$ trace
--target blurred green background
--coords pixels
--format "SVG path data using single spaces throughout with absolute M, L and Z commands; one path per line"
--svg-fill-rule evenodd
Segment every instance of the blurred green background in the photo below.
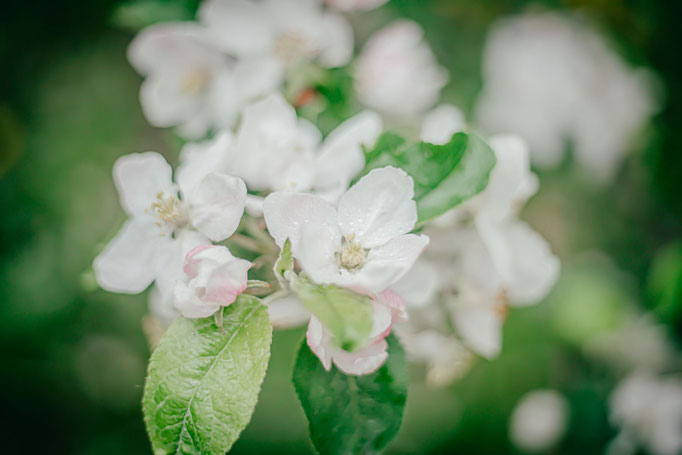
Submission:
M 121 296 L 98 290 L 89 267 L 93 258 L 124 220 L 110 176 L 115 158 L 134 151 L 157 150 L 176 163 L 179 144 L 170 132 L 149 127 L 137 102 L 140 79 L 126 61 L 125 50 L 134 33 L 119 25 L 127 19 L 117 0 L 55 2 L 38 0 L 6 3 L 0 22 L 0 52 L 4 68 L 0 74 L 0 344 L 3 366 L 0 378 L 0 401 L 6 420 L 2 427 L 4 453 L 122 454 L 150 453 L 139 404 L 149 351 L 140 321 L 146 310 L 146 296 Z M 632 64 L 652 67 L 664 84 L 666 104 L 610 186 L 593 185 L 570 161 L 551 172 L 540 173 L 541 189 L 523 214 L 548 239 L 564 264 L 561 282 L 544 305 L 512 311 L 505 327 L 503 353 L 496 361 L 479 361 L 468 375 L 447 389 L 429 389 L 419 381 L 421 372 L 415 368 L 404 425 L 388 453 L 518 453 L 507 438 L 508 417 L 520 395 L 539 386 L 557 388 L 569 398 L 572 410 L 570 429 L 555 453 L 600 453 L 616 431 L 608 424 L 606 400 L 615 380 L 613 371 L 587 355 L 581 345 L 594 333 L 614 325 L 631 306 L 652 310 L 678 344 L 682 333 L 682 242 L 682 135 L 682 26 L 682 3 L 675 1 L 571 0 L 535 2 L 505 0 L 393 1 L 357 25 L 360 40 L 389 19 L 406 16 L 421 23 L 439 61 L 449 69 L 451 79 L 443 97 L 470 113 L 480 86 L 480 58 L 488 26 L 501 16 L 537 8 L 578 9 L 593 17 Z M 303 330 L 276 332 L 270 367 L 254 417 L 232 453 L 312 453 L 304 417 L 290 383 L 291 364 Z

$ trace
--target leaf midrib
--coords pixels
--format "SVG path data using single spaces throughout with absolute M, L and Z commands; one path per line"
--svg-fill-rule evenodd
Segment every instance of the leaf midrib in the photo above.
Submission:
M 205 379 L 211 372 L 213 368 L 216 364 L 219 358 L 224 352 L 243 327 L 245 327 L 246 323 L 257 310 L 259 310 L 259 306 L 255 306 L 244 318 L 240 324 L 221 349 L 215 356 L 215 358 L 205 373 L 201 378 L 198 384 L 194 388 L 192 395 L 189 400 L 185 413 L 184 412 L 182 427 L 179 435 L 175 454 L 182 454 L 181 450 L 183 438 L 183 434 L 187 431 L 187 425 L 186 427 L 188 417 L 191 413 L 191 406 L 196 395 L 198 389 L 202 386 Z M 220 311 L 225 311 L 224 309 Z

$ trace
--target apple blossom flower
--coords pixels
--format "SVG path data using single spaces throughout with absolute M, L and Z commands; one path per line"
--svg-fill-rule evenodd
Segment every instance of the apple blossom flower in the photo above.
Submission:
M 535 390 L 524 395 L 519 401 L 513 411 L 510 421 L 510 439 L 518 448 L 529 453 L 544 452 L 556 445 L 566 432 L 568 421 L 569 408 L 567 400 L 555 390 Z
M 568 141 L 572 144 L 576 160 L 597 179 L 606 180 L 614 174 L 627 149 L 632 135 L 642 128 L 659 107 L 652 87 L 652 75 L 642 69 L 632 69 L 608 46 L 603 37 L 574 17 L 552 13 L 522 15 L 502 20 L 491 31 L 484 51 L 483 64 L 483 90 L 477 104 L 477 117 L 480 124 L 491 132 L 516 132 L 529 141 L 534 164 L 547 168 L 556 167 L 563 159 Z
M 297 118 L 294 108 L 288 104 L 280 94 L 273 94 L 250 105 L 244 110 L 243 118 L 230 154 L 229 173 L 242 177 L 251 191 L 310 191 L 328 195 L 332 200 L 340 195 L 348 186 L 350 182 L 362 169 L 365 163 L 362 145 L 371 146 L 382 131 L 382 122 L 377 114 L 367 111 L 348 119 L 338 127 L 322 142 L 320 130 L 306 120 Z
M 238 58 L 254 58 L 263 59 L 279 69 L 280 74 L 298 64 L 314 60 L 328 68 L 342 66 L 349 62 L 353 49 L 353 34 L 350 25 L 342 15 L 325 10 L 317 0 L 208 0 L 201 5 L 198 14 L 200 21 L 207 26 L 214 42 L 225 52 Z
M 325 0 L 325 3 L 331 7 L 343 11 L 366 11 L 378 8 L 387 2 L 389 0 Z
M 309 322 L 311 315 L 310 311 L 304 306 L 296 295 L 290 295 L 276 299 L 268 303 L 268 311 L 273 327 L 283 329 L 297 327 Z
M 172 290 L 174 282 L 182 275 L 182 264 L 187 253 L 194 247 L 225 239 L 234 233 L 238 226 L 244 209 L 246 187 L 240 179 L 223 174 L 211 173 L 205 175 L 195 186 L 177 185 L 171 179 L 172 169 L 160 154 L 153 152 L 125 155 L 116 161 L 113 171 L 114 181 L 120 197 L 121 204 L 129 217 L 117 235 L 96 259 L 93 264 L 97 281 L 101 287 L 112 292 L 140 293 L 155 280 L 162 294 Z
M 209 129 L 218 129 L 232 125 L 243 105 L 253 98 L 265 94 L 279 85 L 279 69 L 267 60 L 243 59 L 238 61 L 224 54 L 213 45 L 206 30 L 196 22 L 158 24 L 148 27 L 138 34 L 128 48 L 128 58 L 137 71 L 146 78 L 141 87 L 140 99 L 145 116 L 152 125 L 159 127 L 179 127 L 180 134 L 190 138 L 202 137 Z
M 400 20 L 375 33 L 365 45 L 354 66 L 355 89 L 361 103 L 388 116 L 400 118 L 409 118 L 417 116 L 435 104 L 448 78 L 446 70 L 437 64 L 430 48 L 423 38 L 423 31 L 418 24 L 405 20 Z
M 682 450 L 682 380 L 678 377 L 658 377 L 642 372 L 636 372 L 624 379 L 617 387 L 610 397 L 610 419 L 613 424 L 621 428 L 621 432 L 612 442 L 606 452 L 610 455 L 617 455 L 635 453 L 637 447 L 641 445 L 654 455 L 670 455 L 679 454 Z
M 280 249 L 289 238 L 293 257 L 298 259 L 303 271 L 315 282 L 321 284 L 334 284 L 352 289 L 358 292 L 376 294 L 391 286 L 409 270 L 428 243 L 428 237 L 409 233 L 415 226 L 417 219 L 413 180 L 402 170 L 391 167 L 372 170 L 341 196 L 337 208 L 321 197 L 310 194 L 287 192 L 276 192 L 269 195 L 264 202 L 264 214 L 268 230 Z
M 307 343 L 311 350 L 321 361 L 325 369 L 329 371 L 333 362 L 340 370 L 347 374 L 356 375 L 370 374 L 380 368 L 388 356 L 386 338 L 390 333 L 393 324 L 404 321 L 406 317 L 404 303 L 399 295 L 392 291 L 388 290 L 372 297 L 373 318 L 369 341 L 364 347 L 353 352 L 348 352 L 335 345 L 332 334 L 326 329 L 319 319 L 312 314 L 306 335 Z
M 220 245 L 203 245 L 195 248 L 188 253 L 185 259 L 184 266 L 185 279 L 176 281 L 174 289 L 174 301 L 176 309 L 186 318 L 201 318 L 210 316 L 223 307 L 230 306 L 246 288 L 248 271 L 251 266 L 250 262 L 233 256 L 227 247 Z

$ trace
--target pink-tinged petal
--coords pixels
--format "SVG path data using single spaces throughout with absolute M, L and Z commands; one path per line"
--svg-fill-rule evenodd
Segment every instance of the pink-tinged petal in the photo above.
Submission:
M 234 258 L 215 269 L 214 269 L 208 282 L 206 288 L 206 294 L 203 300 L 206 302 L 214 302 L 222 306 L 227 306 L 234 302 L 238 296 L 246 289 L 248 276 L 248 271 L 251 267 L 251 263 L 243 259 Z
M 172 182 L 172 169 L 163 156 L 155 152 L 145 152 L 125 155 L 117 159 L 113 168 L 113 179 L 119 194 L 121 205 L 129 215 L 139 217 L 144 216 L 151 210 L 151 206 L 156 200 L 160 193 L 166 196 L 177 195 L 177 188 Z
M 368 293 L 378 294 L 397 282 L 401 277 L 405 275 L 428 244 L 429 240 L 425 235 L 407 234 L 395 238 L 380 247 L 373 248 L 369 251 L 365 265 L 354 273 L 345 275 L 343 279 L 343 285 L 360 289 L 364 289 Z
M 388 357 L 386 340 L 382 338 L 366 347 L 353 353 L 342 350 L 337 351 L 334 355 L 333 359 L 334 363 L 342 372 L 352 375 L 364 375 L 373 373 L 381 367 Z
M 392 318 L 392 323 L 399 323 L 407 321 L 408 317 L 405 302 L 401 296 L 396 292 L 390 289 L 388 289 L 373 297 L 374 302 L 385 306 L 390 309 Z
M 310 320 L 306 334 L 306 338 L 308 346 L 311 350 L 320 360 L 327 371 L 331 369 L 332 358 L 331 357 L 332 353 L 330 351 L 331 347 L 329 341 L 329 336 L 321 322 L 312 314 Z
M 305 308 L 297 297 L 294 295 L 275 300 L 268 305 L 268 311 L 274 328 L 286 329 L 300 326 L 309 321 L 311 316 L 310 311 Z
M 132 219 L 126 222 L 116 236 L 95 259 L 93 265 L 97 282 L 103 289 L 113 292 L 135 294 L 141 292 L 151 284 L 155 277 L 155 250 L 160 239 L 158 231 L 153 223 L 146 223 Z
M 413 199 L 414 193 L 414 184 L 412 178 L 400 169 L 392 167 L 386 167 L 373 170 L 361 179 L 340 198 L 338 208 L 338 222 L 344 236 L 355 235 L 355 240 L 365 248 L 372 248 L 383 244 L 396 237 L 410 232 L 414 227 L 417 221 L 417 213 L 416 204 Z
M 174 301 L 175 307 L 184 317 L 191 318 L 201 318 L 210 316 L 220 309 L 220 305 L 214 303 L 202 301 L 197 295 L 195 290 L 182 281 L 178 281 L 175 285 L 174 290 Z
M 159 288 L 164 292 L 172 292 L 176 281 L 185 279 L 184 266 L 185 259 L 189 251 L 200 245 L 210 245 L 210 241 L 204 236 L 196 231 L 182 230 L 175 238 L 163 237 L 162 242 L 157 249 L 156 258 L 156 282 Z
M 196 255 L 201 252 L 208 248 L 216 248 L 216 246 L 208 244 L 209 245 L 200 245 L 194 248 L 187 253 L 184 263 L 183 268 L 184 273 L 190 278 L 196 277 L 200 260 L 199 258 L 195 258 Z
M 333 242 L 340 245 L 341 235 L 337 221 L 337 213 L 333 206 L 320 197 L 311 194 L 283 192 L 276 192 L 269 195 L 264 202 L 264 215 L 268 230 L 278 246 L 282 247 L 288 238 L 292 244 L 292 251 L 295 256 L 302 237 L 301 232 L 304 226 L 320 227 L 319 235 L 327 237 L 321 240 Z
M 190 221 L 195 228 L 213 241 L 221 241 L 233 234 L 236 230 L 241 220 L 244 210 L 247 190 L 245 184 L 241 179 L 224 174 L 211 173 L 202 179 L 195 192 L 188 196 Z

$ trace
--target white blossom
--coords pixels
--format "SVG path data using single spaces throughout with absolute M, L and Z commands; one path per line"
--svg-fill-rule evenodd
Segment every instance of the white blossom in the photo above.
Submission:
M 418 116 L 437 102 L 440 91 L 446 83 L 448 78 L 446 70 L 437 64 L 430 48 L 423 38 L 423 31 L 418 24 L 405 20 L 400 20 L 375 33 L 365 45 L 354 66 L 355 89 L 361 103 L 388 116 L 400 118 L 409 118 Z
M 573 17 L 551 13 L 523 15 L 502 20 L 491 30 L 483 57 L 483 91 L 478 102 L 477 111 L 480 124 L 492 132 L 514 132 L 520 134 L 530 142 L 533 162 L 541 167 L 553 167 L 562 162 L 567 142 L 571 143 L 578 163 L 599 179 L 607 179 L 613 175 L 628 148 L 630 139 L 643 126 L 658 107 L 652 90 L 651 75 L 640 69 L 633 70 L 616 54 L 599 34 Z
M 636 372 L 622 381 L 610 397 L 610 418 L 613 424 L 621 428 L 621 433 L 610 446 L 607 454 L 616 455 L 635 453 L 636 446 L 641 445 L 654 455 L 670 455 L 679 454 L 682 450 L 682 381 L 677 377 L 656 377 L 644 372 Z
M 228 167 L 229 172 L 244 179 L 249 189 L 255 191 L 313 191 L 334 200 L 347 188 L 351 180 L 361 171 L 365 164 L 362 146 L 371 146 L 381 132 L 382 122 L 377 114 L 367 111 L 348 119 L 333 131 L 323 141 L 319 130 L 306 120 L 297 118 L 295 110 L 278 94 L 273 94 L 250 105 L 244 110 L 243 118 L 231 150 Z
M 321 284 L 334 284 L 350 288 L 359 292 L 377 294 L 392 285 L 408 271 L 428 243 L 428 238 L 422 235 L 408 234 L 416 225 L 417 215 L 412 178 L 400 169 L 388 167 L 371 171 L 340 197 L 337 208 L 317 195 L 288 192 L 275 192 L 267 197 L 264 204 L 264 214 L 268 230 L 281 249 L 287 239 L 291 241 L 291 253 L 299 262 L 304 272 L 314 281 Z
M 325 10 L 318 0 L 208 0 L 202 4 L 198 14 L 202 23 L 206 24 L 215 43 L 225 52 L 241 59 L 248 58 L 255 58 L 267 61 L 277 68 L 281 74 L 297 64 L 315 61 L 326 67 L 342 66 L 349 62 L 353 49 L 353 34 L 350 25 L 342 15 Z
M 233 303 L 239 295 L 247 288 L 247 272 L 251 266 L 250 262 L 233 256 L 227 247 L 216 245 L 202 245 L 191 250 L 186 256 L 183 269 L 186 276 L 183 280 L 176 281 L 174 289 L 174 303 L 177 310 L 184 316 L 188 318 L 201 318 L 210 316 L 220 309 Z
M 438 145 L 442 145 L 448 142 L 454 133 L 461 131 L 466 127 L 466 119 L 462 111 L 456 106 L 449 104 L 442 104 L 425 114 L 422 120 L 420 135 L 420 140 Z
M 370 374 L 375 371 L 384 363 L 388 356 L 386 338 L 390 333 L 393 324 L 404 321 L 406 317 L 404 303 L 399 295 L 392 291 L 388 290 L 372 297 L 373 314 L 372 327 L 369 340 L 365 346 L 353 352 L 346 351 L 337 346 L 331 334 L 315 316 L 311 316 L 310 321 L 306 335 L 307 343 L 311 350 L 320 360 L 326 370 L 331 370 L 332 361 L 345 374 L 358 375 Z
M 510 438 L 517 447 L 527 452 L 545 452 L 555 446 L 566 432 L 568 421 L 569 407 L 565 398 L 554 390 L 536 390 L 526 394 L 520 399 L 513 412 L 510 421 Z
M 199 183 L 190 188 L 173 183 L 171 168 L 162 156 L 153 152 L 126 155 L 118 159 L 114 165 L 113 175 L 123 209 L 129 217 L 117 235 L 95 260 L 93 265 L 98 283 L 103 288 L 112 292 L 137 293 L 143 291 L 155 280 L 162 294 L 171 291 L 174 283 L 182 274 L 182 264 L 187 253 L 194 247 L 225 239 L 235 232 L 243 213 L 246 188 L 242 180 L 224 174 L 210 173 L 204 176 Z
M 232 125 L 243 105 L 253 98 L 266 93 L 279 85 L 279 69 L 267 60 L 245 59 L 237 61 L 219 51 L 212 43 L 208 32 L 196 23 L 184 22 L 180 23 L 166 23 L 150 26 L 139 33 L 128 48 L 128 58 L 137 71 L 146 78 L 141 87 L 140 98 L 145 115 L 151 124 L 158 127 L 178 127 L 181 134 L 190 138 L 202 137 L 209 129 L 218 129 Z

